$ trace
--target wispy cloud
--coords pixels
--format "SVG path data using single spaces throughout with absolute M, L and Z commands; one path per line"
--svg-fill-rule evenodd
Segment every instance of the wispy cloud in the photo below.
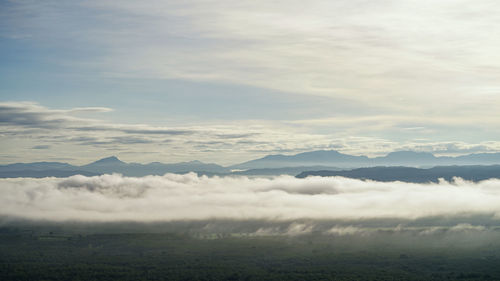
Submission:
M 500 141 L 483 141 L 476 143 L 458 141 L 423 139 L 412 139 L 404 141 L 393 141 L 382 137 L 370 136 L 355 136 L 368 134 L 378 121 L 370 119 L 367 124 L 364 118 L 350 120 L 346 118 L 326 121 L 322 120 L 318 126 L 315 121 L 273 121 L 255 120 L 234 122 L 229 120 L 224 121 L 177 125 L 172 127 L 144 124 L 124 124 L 107 121 L 104 115 L 111 114 L 111 108 L 85 108 L 53 109 L 31 102 L 2 102 L 0 106 L 0 139 L 6 147 L 11 147 L 8 152 L 23 161 L 44 160 L 43 157 L 52 157 L 51 152 L 63 153 L 84 163 L 102 157 L 110 149 L 117 151 L 136 151 L 143 159 L 134 158 L 128 161 L 141 162 L 161 161 L 163 157 L 176 161 L 184 161 L 196 159 L 227 164 L 245 161 L 269 154 L 285 153 L 290 154 L 314 150 L 332 149 L 351 154 L 377 156 L 398 150 L 425 151 L 443 155 L 454 155 L 479 152 L 491 152 L 500 150 Z M 333 122 L 339 131 L 315 131 L 322 122 Z M 39 158 L 26 159 L 30 149 L 36 149 Z M 102 119 L 84 117 L 90 113 L 104 113 Z M 383 118 L 380 126 L 396 126 L 387 118 Z M 357 127 L 357 131 L 366 131 L 354 134 L 350 127 Z M 146 153 L 141 155 L 141 151 L 147 152 L 158 151 L 157 155 Z M 84 151 L 77 146 L 85 145 Z
M 54 79 L 40 84 L 48 88 L 15 91 L 26 79 L 11 82 L 3 92 L 11 96 L 32 91 L 29 100 L 36 100 L 41 104 L 26 102 L 2 103 L 0 107 L 1 145 L 21 159 L 26 159 L 32 148 L 46 144 L 50 149 L 37 149 L 36 160 L 40 160 L 55 148 L 78 159 L 76 146 L 86 145 L 85 156 L 96 158 L 104 149 L 122 149 L 133 146 L 136 151 L 159 151 L 158 157 L 175 160 L 208 159 L 223 155 L 225 163 L 247 160 L 270 153 L 295 152 L 329 148 L 357 154 L 379 154 L 402 149 L 424 150 L 439 153 L 456 153 L 498 151 L 499 122 L 495 109 L 500 107 L 500 56 L 499 21 L 500 6 L 497 1 L 487 0 L 476 3 L 460 0 L 438 1 L 410 1 L 312 0 L 305 7 L 301 1 L 242 1 L 214 0 L 167 1 L 153 0 L 146 3 L 128 0 L 122 1 L 93 0 L 56 3 L 49 1 L 5 1 L 0 4 L 0 36 L 7 41 L 9 51 L 25 45 L 32 64 L 26 66 L 16 63 L 25 58 L 15 52 L 13 63 L 4 69 L 19 76 L 39 71 L 59 74 L 68 70 L 75 85 L 91 84 L 89 97 L 74 89 L 78 102 L 88 99 L 98 100 L 100 94 L 116 87 L 116 91 L 126 90 L 132 81 L 141 81 L 135 89 L 129 91 L 130 103 L 148 99 L 148 93 L 176 108 L 174 97 L 189 93 L 189 99 L 183 99 L 181 122 L 159 124 L 158 119 L 167 120 L 177 113 L 157 112 L 152 117 L 125 122 L 95 117 L 111 113 L 115 96 L 106 99 L 108 107 L 92 107 L 57 109 L 41 106 L 54 104 L 54 97 L 45 103 L 45 96 L 59 81 Z M 173 81 L 197 84 L 193 89 L 182 91 L 183 86 L 169 88 Z M 253 119 L 233 121 L 241 108 L 249 112 Z M 210 99 L 224 86 L 232 85 L 216 101 Z M 213 102 L 210 110 L 200 117 L 194 112 Z M 133 114 L 140 114 L 153 107 L 149 105 L 135 110 Z M 228 113 L 210 118 L 211 112 L 222 112 L 229 108 Z M 272 120 L 260 120 L 273 109 Z M 270 101 L 265 94 L 270 92 L 277 93 Z M 193 122 L 186 122 L 191 113 L 196 116 Z M 139 159 L 134 161 L 154 161 L 159 159 Z M 246 101 L 259 101 L 247 106 Z M 161 96 L 170 91 L 168 98 Z
M 32 149 L 48 149 L 52 146 L 48 145 L 35 145 L 37 146 L 33 146 Z
M 376 104 L 390 110 L 414 114 L 424 110 L 431 116 L 436 112 L 446 112 L 451 117 L 454 110 L 463 109 L 466 103 L 470 110 L 482 116 L 480 109 L 500 102 L 496 94 L 499 86 L 495 79 L 499 73 L 497 50 L 500 41 L 490 36 L 500 27 L 492 15 L 500 10 L 498 3 L 488 1 L 468 6 L 460 0 L 439 3 L 404 1 L 378 1 L 368 3 L 364 1 L 311 1 L 305 10 L 301 3 L 290 1 L 259 2 L 251 1 L 191 1 L 180 3 L 155 1 L 146 5 L 131 1 L 117 3 L 110 1 L 87 2 L 87 7 L 108 11 L 113 14 L 130 16 L 134 19 L 126 28 L 113 25 L 113 30 L 106 31 L 119 41 L 119 45 L 107 40 L 107 45 L 113 52 L 109 58 L 95 63 L 117 75 L 217 81 L 270 88 L 290 93 L 301 93 L 353 99 L 363 107 Z M 152 29 L 153 26 L 169 26 L 164 30 Z M 92 40 L 101 41 L 106 38 L 94 36 Z M 139 36 L 142 40 L 130 39 Z
M 78 113 L 99 112 L 109 112 L 113 109 L 100 107 L 92 107 L 74 108 L 66 110 L 59 110 L 46 108 L 36 103 L 28 102 L 0 102 L 0 125 L 13 127 L 17 129 L 25 128 L 32 129 L 65 129 L 85 131 L 117 131 L 125 133 L 152 134 L 162 134 L 167 135 L 188 134 L 188 131 L 142 125 L 108 124 L 100 120 L 76 117 L 72 114 Z
M 500 40 L 493 36 L 500 29 L 496 16 L 500 10 L 500 5 L 494 1 L 475 3 L 459 0 L 439 2 L 419 1 L 333 1 L 320 0 L 310 1 L 305 9 L 301 2 L 284 0 L 269 2 L 257 1 L 205 1 L 193 0 L 180 3 L 175 1 L 149 1 L 145 4 L 134 1 L 90 1 L 60 5 L 45 3 L 24 2 L 6 7 L 5 17 L 9 24 L 3 34 L 19 34 L 21 30 L 37 31 L 54 39 L 51 43 L 62 48 L 73 50 L 80 44 L 97 46 L 96 54 L 70 63 L 95 70 L 102 75 L 122 77 L 197 80 L 238 84 L 278 90 L 288 93 L 301 93 L 353 100 L 359 104 L 360 112 L 375 106 L 396 112 L 417 116 L 424 110 L 428 116 L 446 113 L 450 118 L 457 109 L 481 115 L 493 104 L 499 105 L 497 78 L 500 70 L 498 51 Z M 74 18 L 67 16 L 68 12 L 80 11 Z M 38 11 L 36 19 L 29 17 L 33 11 Z M 73 31 L 76 27 L 79 31 L 77 36 Z M 68 40 L 73 44 L 64 44 Z

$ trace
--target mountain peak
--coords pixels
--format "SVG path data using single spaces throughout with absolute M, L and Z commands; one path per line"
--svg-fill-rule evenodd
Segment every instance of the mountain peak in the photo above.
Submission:
M 109 157 L 103 158 L 92 163 L 93 164 L 122 164 L 124 163 L 115 156 L 111 156 Z

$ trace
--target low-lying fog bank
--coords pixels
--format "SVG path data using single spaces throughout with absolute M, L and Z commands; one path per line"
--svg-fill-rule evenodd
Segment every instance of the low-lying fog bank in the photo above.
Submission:
M 452 182 L 445 182 L 422 184 L 365 181 L 338 177 L 309 177 L 301 180 L 287 175 L 273 178 L 215 177 L 170 174 L 137 178 L 114 174 L 93 177 L 77 176 L 66 178 L 38 178 L 0 179 L 0 232 L 24 232 L 41 235 L 49 233 L 83 234 L 104 233 L 177 233 L 187 237 L 206 239 L 239 237 L 250 238 L 281 237 L 288 239 L 323 241 L 344 245 L 349 248 L 390 246 L 424 248 L 459 248 L 500 247 L 500 180 L 490 180 L 474 183 L 456 179 Z
M 155 239 L 169 239 L 173 235 L 178 239 L 228 239 L 232 241 L 236 239 L 283 241 L 288 241 L 292 243 L 321 243 L 340 249 L 351 251 L 363 250 L 390 251 L 407 249 L 419 251 L 432 250 L 446 251 L 463 250 L 499 251 L 500 247 L 500 226 L 494 225 L 495 221 L 485 217 L 475 217 L 463 218 L 455 217 L 444 220 L 436 220 L 428 219 L 412 221 L 389 220 L 337 221 L 297 220 L 289 221 L 249 220 L 212 220 L 157 222 L 142 223 L 136 222 L 94 222 L 68 221 L 64 222 L 34 221 L 2 218 L 0 226 L 0 237 L 14 236 L 35 239 L 63 240 L 71 237 L 92 236 L 114 237 L 118 239 L 141 239 L 142 235 L 151 236 Z M 457 223 L 467 219 L 475 223 Z
M 224 177 L 209 177 L 192 174 L 167 174 L 163 176 L 128 177 L 115 174 L 92 177 L 76 176 L 65 178 L 34 178 L 0 179 L 0 216 L 35 220 L 62 221 L 98 221 L 102 222 L 125 221 L 147 222 L 215 219 L 244 220 L 292 220 L 303 219 L 326 220 L 395 219 L 412 220 L 432 217 L 475 216 L 481 215 L 490 217 L 492 222 L 500 221 L 500 180 L 495 179 L 474 183 L 456 179 L 451 182 L 421 184 L 365 181 L 338 177 L 309 177 L 301 180 L 290 176 L 270 178 Z M 460 222 L 475 225 L 473 221 Z

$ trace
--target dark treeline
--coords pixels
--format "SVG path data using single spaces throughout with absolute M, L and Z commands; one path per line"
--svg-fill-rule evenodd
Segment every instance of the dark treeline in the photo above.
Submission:
M 446 227 L 427 227 L 421 226 L 439 222 L 431 219 L 404 226 L 397 220 L 346 222 L 315 222 L 309 221 L 287 222 L 251 221 L 247 222 L 221 221 L 176 222 L 155 224 L 125 223 L 107 224 L 4 222 L 0 230 L 0 280 L 500 280 L 500 228 L 487 218 L 477 218 L 476 222 L 487 226 L 464 224 L 453 225 L 458 221 L 438 221 Z M 284 233 L 298 225 L 313 226 L 311 231 L 303 233 Z M 248 233 L 256 229 L 276 229 L 277 233 Z M 332 225 L 340 230 L 329 234 L 322 229 L 329 229 Z
M 339 176 L 358 179 L 365 179 L 377 181 L 398 181 L 415 183 L 438 182 L 440 178 L 451 182 L 455 176 L 466 180 L 475 182 L 495 178 L 500 178 L 500 165 L 493 165 L 491 166 L 442 166 L 425 169 L 408 167 L 381 167 L 361 168 L 349 170 L 334 171 L 330 170 L 312 171 L 303 172 L 296 176 L 299 178 L 304 178 L 310 176 Z

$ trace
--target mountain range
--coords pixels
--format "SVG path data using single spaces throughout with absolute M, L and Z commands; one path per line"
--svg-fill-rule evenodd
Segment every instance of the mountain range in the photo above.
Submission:
M 17 163 L 5 165 L 0 165 L 0 177 L 45 177 L 49 176 L 64 177 L 79 174 L 88 176 L 112 173 L 119 173 L 128 176 L 162 175 L 166 173 L 180 173 L 195 172 L 199 174 L 214 175 L 272 175 L 285 174 L 296 175 L 306 171 L 319 171 L 323 170 L 336 171 L 365 167 L 392 166 L 403 166 L 417 168 L 452 165 L 500 165 L 500 153 L 488 153 L 472 154 L 454 157 L 443 156 L 439 157 L 427 152 L 400 151 L 390 153 L 385 156 L 372 158 L 365 156 L 358 156 L 345 154 L 332 150 L 321 150 L 291 155 L 270 155 L 257 159 L 226 167 L 220 165 L 195 161 L 167 164 L 156 162 L 145 164 L 124 162 L 113 156 L 109 157 L 81 166 L 77 166 L 66 163 L 56 162 Z
M 120 160 L 116 156 L 112 156 L 81 166 L 74 166 L 67 163 L 50 162 L 19 163 L 0 166 L 0 178 L 13 177 L 65 177 L 79 174 L 88 176 L 115 173 L 119 173 L 128 176 L 162 175 L 166 173 L 186 173 L 191 171 L 206 174 L 225 174 L 230 172 L 229 169 L 216 164 L 195 161 L 167 164 L 157 162 L 153 162 L 148 164 L 132 163 L 127 163 Z
M 315 165 L 342 168 L 355 168 L 364 167 L 387 166 L 429 167 L 447 165 L 489 165 L 500 164 L 500 153 L 481 153 L 464 155 L 455 157 L 445 156 L 436 156 L 431 153 L 425 152 L 403 151 L 392 152 L 384 156 L 371 158 L 364 156 L 359 156 L 344 154 L 334 150 L 321 150 L 317 151 L 307 152 L 293 155 L 269 155 L 261 158 L 228 167 L 232 169 L 253 169 L 276 168 L 286 167 L 315 166 Z

